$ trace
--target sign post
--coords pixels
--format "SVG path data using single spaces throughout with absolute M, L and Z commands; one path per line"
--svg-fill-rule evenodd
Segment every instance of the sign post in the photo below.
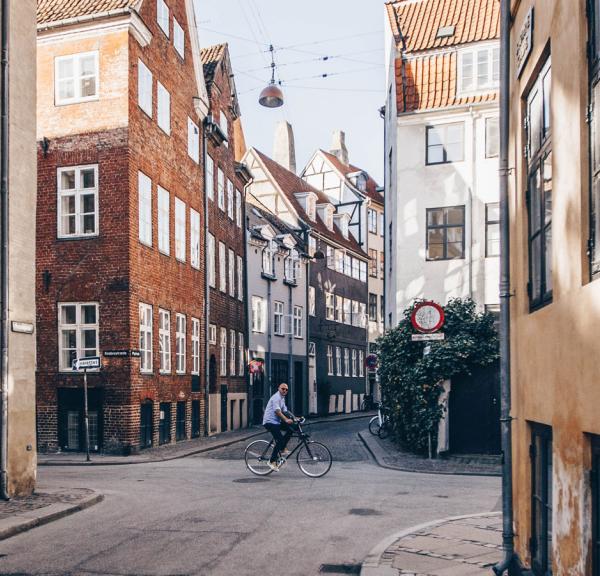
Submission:
M 90 452 L 89 423 L 88 400 L 87 375 L 87 368 L 100 368 L 100 357 L 94 356 L 96 357 L 87 357 L 75 359 L 73 361 L 73 370 L 79 371 L 79 370 L 83 369 L 84 389 L 84 425 L 85 437 L 86 461 L 90 462 Z

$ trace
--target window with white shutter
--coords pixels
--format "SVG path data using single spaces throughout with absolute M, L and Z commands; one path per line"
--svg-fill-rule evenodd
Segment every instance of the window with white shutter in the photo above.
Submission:
M 140 107 L 151 119 L 153 115 L 153 77 L 152 73 L 146 65 L 142 61 L 138 59 L 138 103 Z

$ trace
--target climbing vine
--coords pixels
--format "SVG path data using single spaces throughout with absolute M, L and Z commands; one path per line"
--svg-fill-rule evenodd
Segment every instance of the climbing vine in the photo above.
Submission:
M 490 365 L 499 358 L 498 338 L 494 325 L 493 314 L 478 312 L 472 299 L 452 299 L 445 307 L 445 323 L 441 330 L 445 336 L 445 340 L 429 342 L 412 342 L 411 337 L 415 332 L 410 320 L 411 312 L 418 302 L 404 310 L 402 319 L 396 327 L 390 330 L 378 340 L 379 370 L 384 401 L 390 412 L 390 417 L 395 440 L 407 449 L 419 453 L 427 453 L 430 433 L 435 447 L 439 420 L 443 414 L 443 408 L 438 401 L 443 388 L 442 382 L 457 375 L 470 374 L 474 368 Z M 429 346 L 429 352 L 424 355 L 425 346 Z

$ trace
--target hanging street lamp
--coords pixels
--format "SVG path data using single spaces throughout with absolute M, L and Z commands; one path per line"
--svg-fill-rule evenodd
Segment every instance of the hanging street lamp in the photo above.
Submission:
M 268 108 L 276 108 L 282 106 L 284 102 L 283 98 L 283 94 L 280 88 L 275 84 L 275 73 L 274 50 L 273 45 L 270 45 L 269 49 L 271 53 L 271 68 L 272 74 L 270 84 L 262 90 L 259 97 L 259 104 Z

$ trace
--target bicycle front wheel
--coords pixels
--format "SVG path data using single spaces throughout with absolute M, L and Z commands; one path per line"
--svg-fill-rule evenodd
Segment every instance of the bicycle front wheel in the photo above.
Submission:
M 377 434 L 380 439 L 384 439 L 388 437 L 389 435 L 390 429 L 390 425 L 388 421 L 384 421 L 383 425 L 380 427 Z
M 305 443 L 300 449 L 297 455 L 297 463 L 301 471 L 307 476 L 315 478 L 324 476 L 330 469 L 332 465 L 332 455 L 328 448 L 324 445 L 318 442 L 311 441 Z
M 379 418 L 377 415 L 370 420 L 368 428 L 369 428 L 369 432 L 374 435 L 377 436 L 380 429 Z
M 253 473 L 260 476 L 265 476 L 269 474 L 273 471 L 269 466 L 270 453 L 272 449 L 272 443 L 265 440 L 256 440 L 248 445 L 244 453 L 245 463 L 248 469 Z

